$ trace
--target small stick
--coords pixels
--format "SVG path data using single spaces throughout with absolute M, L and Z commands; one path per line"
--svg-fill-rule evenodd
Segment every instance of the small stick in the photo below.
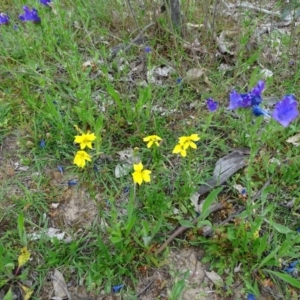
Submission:
M 167 246 L 169 244 L 179 235 L 189 229 L 188 227 L 180 226 L 161 246 L 156 252 L 156 256 L 157 255 L 163 251 Z M 229 216 L 226 220 L 222 221 L 219 225 L 223 225 L 229 222 L 237 215 L 246 209 L 246 206 L 243 206 L 235 213 Z M 273 178 L 269 178 L 264 185 L 255 195 L 252 200 L 254 202 L 258 199 L 262 192 L 270 183 L 272 179 Z M 210 214 L 219 210 L 223 209 L 224 205 L 220 204 L 216 204 L 211 208 L 210 213 Z M 209 230 L 202 235 L 204 236 L 208 236 L 214 231 L 211 229 Z M 200 216 L 196 218 L 195 218 L 192 223 L 196 224 Z
M 149 281 L 151 282 L 147 285 L 146 286 L 144 289 L 137 294 L 137 298 L 140 296 L 153 284 L 154 280 L 151 280 L 153 281 Z
M 274 12 L 261 8 L 255 6 L 249 3 L 239 3 L 241 4 L 237 4 L 236 7 L 247 8 L 252 9 L 256 11 L 264 13 L 269 15 L 276 16 L 280 17 L 281 16 L 280 12 Z
M 163 251 L 167 246 L 169 244 L 173 241 L 176 237 L 184 232 L 189 229 L 189 227 L 181 226 L 175 230 L 175 231 L 161 246 L 155 253 L 157 255 Z M 215 204 L 210 210 L 210 214 L 217 211 L 221 210 L 224 206 L 221 204 Z M 200 216 L 198 216 L 192 221 L 193 225 L 197 223 Z

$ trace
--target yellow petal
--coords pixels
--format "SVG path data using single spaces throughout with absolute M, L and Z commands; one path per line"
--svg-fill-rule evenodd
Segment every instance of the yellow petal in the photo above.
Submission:
M 180 152 L 181 156 L 186 157 L 187 153 L 185 149 L 182 149 Z
M 74 144 L 75 143 L 82 143 L 83 141 L 83 137 L 81 136 L 75 136 Z
M 21 254 L 18 258 L 18 266 L 20 267 L 26 263 L 29 259 L 30 257 L 30 253 L 27 249 L 27 247 L 25 247 L 21 249 Z
M 196 149 L 197 149 L 197 145 L 193 142 L 191 141 L 189 145 L 191 148 Z
M 142 173 L 142 179 L 146 182 L 150 182 L 151 180 L 150 176 L 151 172 L 150 170 L 144 170 Z
M 199 135 L 197 134 L 192 134 L 191 136 L 190 134 L 190 139 L 193 141 L 199 141 L 200 139 Z
M 143 168 L 143 164 L 141 162 L 138 164 L 134 164 L 134 171 L 141 172 Z
M 150 140 L 147 144 L 147 148 L 150 148 L 153 144 L 153 140 Z
M 147 142 L 151 140 L 151 136 L 146 136 L 148 137 L 144 137 L 143 140 L 145 142 Z
M 174 148 L 172 152 L 172 153 L 176 154 L 181 152 L 182 148 L 182 145 L 178 144 L 174 147 Z
M 179 138 L 179 144 L 182 144 L 180 145 L 184 144 L 189 140 L 187 136 L 183 136 Z
M 133 179 L 134 182 L 139 184 L 140 185 L 141 185 L 143 181 L 142 174 L 142 173 L 138 171 L 134 171 L 136 172 L 132 173 Z

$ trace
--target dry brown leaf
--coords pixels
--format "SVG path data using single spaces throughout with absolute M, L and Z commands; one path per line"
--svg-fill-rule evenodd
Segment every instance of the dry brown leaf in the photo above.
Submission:
M 67 297 L 67 286 L 63 276 L 61 272 L 57 270 L 55 270 L 54 274 L 52 277 L 53 285 L 55 296 L 55 297 L 59 297 L 63 299 Z
M 85 71 L 86 71 L 86 69 L 90 67 L 95 71 L 96 71 L 97 67 L 96 63 L 93 61 L 86 61 L 86 62 L 82 64 L 82 70 Z
M 202 76 L 204 73 L 202 69 L 196 68 L 192 68 L 194 69 L 190 69 L 186 74 L 186 80 L 188 81 L 192 81 L 197 80 L 202 77 Z
M 297 133 L 297 134 L 291 137 L 286 140 L 287 143 L 291 143 L 295 146 L 297 146 L 295 147 L 299 146 L 300 142 L 300 133 Z

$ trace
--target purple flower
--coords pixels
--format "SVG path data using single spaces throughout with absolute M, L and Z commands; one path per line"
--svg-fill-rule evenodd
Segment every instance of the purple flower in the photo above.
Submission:
M 181 78 L 177 78 L 176 81 L 177 84 L 179 84 L 183 81 L 182 80 Z
M 31 21 L 35 23 L 40 23 L 41 21 L 40 17 L 38 15 L 38 11 L 35 9 L 33 8 L 31 11 L 30 8 L 27 6 L 23 6 L 24 14 L 19 15 L 19 19 L 24 22 Z
M 254 294 L 250 293 L 248 293 L 247 296 L 247 300 L 256 300 L 256 298 Z
M 216 111 L 218 107 L 218 102 L 213 100 L 214 99 L 210 98 L 206 100 L 206 104 L 209 111 L 212 112 Z
M 64 170 L 63 166 L 59 166 L 61 165 L 57 166 L 58 171 L 62 174 L 63 174 Z
M 9 16 L 3 13 L 0 13 L 0 25 L 7 25 L 9 22 Z
M 228 109 L 233 110 L 239 108 L 244 108 L 249 107 L 253 105 L 259 105 L 262 101 L 262 93 L 265 87 L 265 85 L 264 81 L 258 81 L 257 85 L 250 92 L 243 94 L 241 94 L 237 93 L 234 89 L 230 94 L 230 104 L 228 108 Z
M 283 271 L 289 274 L 294 272 L 295 270 L 295 268 L 299 261 L 297 260 L 298 261 L 291 262 L 287 267 L 283 269 Z
M 248 94 L 239 94 L 234 90 L 230 93 L 229 97 L 230 99 L 230 103 L 228 108 L 229 110 L 233 110 L 239 108 L 243 108 L 250 107 L 251 105 L 251 96 L 250 98 Z
M 49 6 L 49 3 L 51 3 L 51 0 L 40 0 L 40 3 L 46 6 Z
M 263 109 L 258 105 L 253 105 L 252 107 L 252 111 L 253 115 L 258 116 L 256 117 L 260 116 L 263 116 L 270 117 L 269 113 Z
M 145 51 L 146 53 L 150 53 L 151 51 L 151 47 L 147 46 L 146 48 L 145 46 Z
M 43 148 L 41 149 L 45 148 L 46 144 L 45 140 L 40 140 L 39 143 L 40 148 Z
M 273 112 L 272 117 L 274 119 L 278 122 L 283 126 L 286 127 L 299 115 L 298 108 L 298 104 L 294 96 L 292 95 L 286 95 L 282 100 L 277 103 L 276 102 L 275 108 Z
M 68 185 L 71 186 L 77 185 L 78 181 L 74 179 L 68 181 Z
M 112 287 L 112 289 L 113 293 L 117 293 L 121 291 L 120 290 L 124 287 L 124 284 L 120 284 L 122 285 L 116 285 Z

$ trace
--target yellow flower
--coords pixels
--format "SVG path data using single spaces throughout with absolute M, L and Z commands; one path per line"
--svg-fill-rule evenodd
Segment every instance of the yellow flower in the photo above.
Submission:
M 197 145 L 193 142 L 201 140 L 199 139 L 201 138 L 197 135 L 199 134 L 193 134 L 189 136 L 183 136 L 179 138 L 179 144 L 183 145 L 184 149 L 186 149 L 190 147 L 194 149 L 197 149 Z
M 176 154 L 180 153 L 181 156 L 186 157 L 187 153 L 185 148 L 184 145 L 185 144 L 177 144 L 174 148 L 172 152 L 172 153 Z
M 25 286 L 21 286 L 25 294 L 24 296 L 24 300 L 29 300 L 32 294 L 33 294 L 33 290 L 30 289 Z
M 96 138 L 95 134 L 88 131 L 86 134 L 82 132 L 82 135 L 75 136 L 75 138 L 74 142 L 80 144 L 80 148 L 81 150 L 85 149 L 85 147 L 92 149 L 92 143 Z
M 18 266 L 20 267 L 24 265 L 29 259 L 30 257 L 30 253 L 27 249 L 27 247 L 25 247 L 21 249 L 21 254 L 18 258 Z
M 143 170 L 143 165 L 141 162 L 138 164 L 133 164 L 135 173 L 132 173 L 133 179 L 134 182 L 139 184 L 140 185 L 144 182 L 142 181 L 148 182 L 152 181 L 151 180 L 150 176 L 151 172 L 150 170 Z
M 256 230 L 253 234 L 253 239 L 255 240 L 259 238 L 259 230 Z
M 87 161 L 91 161 L 91 156 L 87 153 L 84 151 L 77 151 L 77 152 L 75 156 L 74 161 L 73 163 L 77 165 L 79 167 L 83 168 L 85 166 L 86 162 Z
M 151 135 L 149 136 L 148 136 L 144 138 L 143 139 L 144 142 L 148 142 L 147 144 L 147 148 L 149 148 L 154 144 L 156 144 L 156 146 L 159 146 L 159 141 L 160 141 L 163 139 L 156 135 Z

